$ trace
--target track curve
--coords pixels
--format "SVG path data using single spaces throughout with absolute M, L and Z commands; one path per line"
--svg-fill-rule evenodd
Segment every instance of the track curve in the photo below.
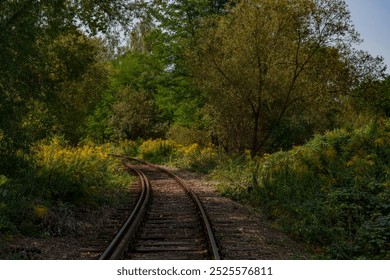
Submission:
M 107 248 L 101 255 L 99 259 L 217 259 L 221 259 L 216 240 L 206 213 L 201 202 L 194 192 L 177 176 L 164 168 L 133 158 L 115 155 L 123 160 L 126 167 L 139 177 L 142 188 L 142 193 L 138 202 L 132 213 Z M 137 165 L 130 164 L 135 161 Z

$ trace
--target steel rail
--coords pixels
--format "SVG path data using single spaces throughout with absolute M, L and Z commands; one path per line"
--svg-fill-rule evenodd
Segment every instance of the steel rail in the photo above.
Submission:
M 124 163 L 126 167 L 135 173 L 139 178 L 141 185 L 141 194 L 136 205 L 133 210 L 131 214 L 120 229 L 104 252 L 100 255 L 99 260 L 110 260 L 119 259 L 122 255 L 127 245 L 130 240 L 134 235 L 146 211 L 146 208 L 150 198 L 151 188 L 149 181 L 145 175 L 139 170 L 125 163 Z
M 126 159 L 134 161 L 150 166 L 167 174 L 176 180 L 180 185 L 190 196 L 196 205 L 201 215 L 201 219 L 206 232 L 209 245 L 212 256 L 212 259 L 219 260 L 221 259 L 219 251 L 215 237 L 212 229 L 211 224 L 204 208 L 201 202 L 197 196 L 185 183 L 182 179 L 172 172 L 160 166 L 146 162 L 142 160 L 135 158 L 124 156 L 121 157 Z

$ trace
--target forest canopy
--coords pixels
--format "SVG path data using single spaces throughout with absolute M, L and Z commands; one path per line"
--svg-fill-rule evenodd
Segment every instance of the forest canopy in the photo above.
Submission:
M 222 193 L 264 209 L 266 214 L 288 231 L 329 249 L 329 255 L 345 258 L 367 256 L 371 258 L 388 256 L 382 245 L 388 243 L 389 151 L 390 81 L 383 58 L 358 49 L 362 39 L 353 24 L 347 4 L 341 0 L 106 0 L 2 0 L 0 7 L 0 234 L 12 232 L 27 234 L 45 228 L 47 234 L 59 234 L 58 230 L 45 223 L 44 216 L 51 209 L 71 212 L 78 207 L 92 207 L 107 202 L 109 195 L 119 192 L 129 181 L 120 174 L 120 163 L 106 155 L 115 152 L 139 157 L 159 163 L 170 163 L 214 174 L 223 184 Z M 351 216 L 355 220 L 353 227 L 349 224 Z
M 383 80 L 385 68 L 382 59 L 352 48 L 361 41 L 351 21 L 347 5 L 342 0 L 256 1 L 119 1 L 6 1 L 2 1 L 0 76 L 2 151 L 2 156 L 15 157 L 10 149 L 28 149 L 29 144 L 54 134 L 61 134 L 74 145 L 85 139 L 101 141 L 174 136 L 175 132 L 191 130 L 193 135 L 204 135 L 212 143 L 234 153 L 249 150 L 256 154 L 283 149 L 302 143 L 316 133 L 342 125 L 343 115 L 369 98 L 378 99 L 378 90 L 370 90 L 370 97 L 356 99 L 360 88 L 371 89 Z M 110 44 L 100 39 L 105 33 L 105 38 L 117 38 L 109 42 L 122 42 L 113 58 Z M 143 105 L 148 109 L 140 111 Z

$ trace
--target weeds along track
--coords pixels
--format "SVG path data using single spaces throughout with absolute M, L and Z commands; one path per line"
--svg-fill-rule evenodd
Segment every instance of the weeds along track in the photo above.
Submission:
M 140 180 L 123 192 L 116 208 L 104 207 L 98 211 L 98 219 L 96 214 L 88 220 L 89 227 L 83 227 L 83 231 L 75 236 L 47 239 L 28 238 L 11 243 L 0 250 L 4 258 L 43 259 L 188 259 L 227 259 L 231 260 L 262 259 L 305 259 L 309 256 L 302 245 L 293 241 L 287 236 L 274 229 L 260 214 L 220 195 L 217 191 L 213 182 L 203 180 L 201 175 L 182 170 L 175 171 L 184 181 L 163 168 L 120 156 L 129 172 L 134 173 Z M 214 235 L 218 241 L 218 248 L 215 241 Z
M 201 202 L 192 190 L 177 176 L 165 169 L 145 162 L 130 158 L 122 157 L 126 167 L 139 177 L 141 188 L 141 194 L 132 212 L 106 249 L 101 255 L 99 259 L 216 259 L 220 259 L 219 253 L 211 226 Z M 136 165 L 129 164 L 136 161 Z

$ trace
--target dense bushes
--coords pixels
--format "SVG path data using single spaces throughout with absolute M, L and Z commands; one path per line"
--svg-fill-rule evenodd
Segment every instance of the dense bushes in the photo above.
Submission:
M 81 203 L 94 203 L 94 200 L 102 199 L 106 193 L 110 191 L 117 186 L 127 182 L 119 172 L 121 169 L 120 161 L 114 158 L 110 158 L 108 155 L 112 149 L 108 146 L 96 146 L 92 144 L 86 144 L 76 147 L 67 147 L 56 138 L 49 143 L 38 145 L 36 149 L 36 154 L 35 158 L 38 168 L 36 172 L 40 187 L 34 190 L 40 192 L 41 196 L 56 200 L 59 200 L 76 204 Z
M 356 258 L 390 258 L 390 148 L 390 121 L 379 124 L 374 123 L 353 131 L 337 130 L 317 136 L 305 145 L 296 147 L 289 151 L 277 153 L 246 161 L 245 166 L 241 165 L 242 174 L 246 175 L 241 184 L 223 184 L 223 192 L 250 201 L 255 205 L 262 207 L 276 225 L 301 237 L 306 241 L 324 246 L 324 257 L 345 259 Z M 218 171 L 217 175 L 226 177 L 233 172 Z
M 197 144 L 193 144 L 186 146 L 178 144 L 174 141 L 170 140 L 154 139 L 156 140 L 148 140 L 142 143 L 142 144 L 139 148 L 139 156 L 147 160 L 155 163 L 170 164 L 177 165 L 184 168 L 200 171 L 206 171 L 215 166 L 217 161 L 217 151 L 211 147 L 203 147 Z
M 34 155 L 31 160 L 36 164 L 30 170 L 26 169 L 20 178 L 9 178 L 0 174 L 0 233 L 12 233 L 19 232 L 27 234 L 60 234 L 65 232 L 65 227 L 61 228 L 61 219 L 65 224 L 67 219 L 73 215 L 77 208 L 91 208 L 97 205 L 114 203 L 117 198 L 117 194 L 125 187 L 129 185 L 130 177 L 123 172 L 121 162 L 117 159 L 106 155 L 112 150 L 110 146 L 96 146 L 91 144 L 75 147 L 70 147 L 57 138 L 45 143 L 37 144 L 34 149 Z

